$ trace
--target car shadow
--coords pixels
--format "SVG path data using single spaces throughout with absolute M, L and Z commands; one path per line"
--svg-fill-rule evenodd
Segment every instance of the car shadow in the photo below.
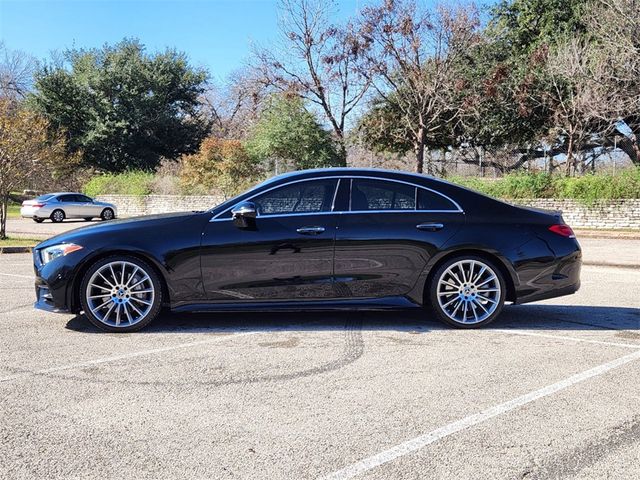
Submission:
M 448 329 L 448 327 L 435 319 L 432 313 L 418 309 L 411 310 L 328 312 L 256 312 L 176 313 L 164 312 L 148 327 L 138 333 L 205 333 L 249 331 L 323 331 L 353 329 L 372 331 L 402 331 L 410 333 L 425 333 L 429 331 Z M 640 309 L 624 307 L 582 306 L 543 304 L 505 306 L 500 317 L 485 328 L 490 329 L 563 330 L 640 330 Z M 103 333 L 81 315 L 77 315 L 68 321 L 66 328 L 87 333 Z

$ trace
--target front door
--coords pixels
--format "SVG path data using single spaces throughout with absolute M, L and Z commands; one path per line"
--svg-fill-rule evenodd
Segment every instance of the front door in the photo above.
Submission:
M 208 299 L 215 302 L 230 301 L 251 302 L 273 300 L 277 301 L 322 299 L 334 296 L 332 284 L 334 244 L 337 216 L 331 211 L 337 179 L 321 179 L 295 182 L 266 191 L 249 200 L 255 203 L 257 210 L 255 222 L 248 228 L 238 228 L 232 220 L 230 210 L 207 224 L 203 233 L 201 253 L 201 263 L 203 282 Z

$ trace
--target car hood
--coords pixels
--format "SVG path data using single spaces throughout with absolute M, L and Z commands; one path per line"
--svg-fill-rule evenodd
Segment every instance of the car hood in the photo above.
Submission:
M 184 221 L 196 215 L 202 215 L 204 212 L 179 212 L 173 213 L 152 215 L 123 219 L 113 220 L 92 225 L 82 227 L 57 235 L 46 240 L 37 245 L 36 248 L 41 248 L 60 243 L 72 243 L 78 241 L 85 237 L 100 235 L 108 235 L 113 232 L 118 231 L 129 230 L 134 231 L 141 228 L 146 228 L 159 225 L 168 226 Z

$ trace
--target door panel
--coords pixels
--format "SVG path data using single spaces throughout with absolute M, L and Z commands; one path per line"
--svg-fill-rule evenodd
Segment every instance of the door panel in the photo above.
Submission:
M 356 177 L 350 181 L 349 211 L 340 218 L 336 234 L 334 272 L 337 291 L 344 297 L 362 297 L 366 298 L 405 295 L 412 289 L 429 260 L 464 223 L 464 215 L 457 204 L 437 192 L 406 182 Z
M 464 215 L 459 213 L 431 213 L 410 211 L 406 212 L 349 213 L 341 216 L 336 233 L 334 273 L 335 271 L 336 289 L 344 297 L 361 297 L 366 298 L 404 295 L 412 289 L 428 261 L 460 227 L 464 221 Z
M 289 300 L 320 299 L 334 297 L 332 282 L 334 239 L 337 214 L 327 213 L 257 217 L 254 229 L 237 228 L 231 220 L 214 221 L 207 225 L 203 234 L 201 263 L 203 280 L 208 300 L 214 301 Z

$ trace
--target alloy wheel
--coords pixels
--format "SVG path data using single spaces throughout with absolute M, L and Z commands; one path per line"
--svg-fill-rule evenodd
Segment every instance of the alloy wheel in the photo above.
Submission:
M 114 217 L 114 212 L 110 209 L 105 209 L 102 213 L 101 218 L 105 221 L 112 220 Z
M 64 220 L 65 216 L 64 212 L 61 210 L 55 210 L 52 214 L 52 221 L 58 223 L 62 222 Z
M 442 312 L 452 321 L 458 324 L 471 325 L 480 323 L 488 319 L 500 305 L 502 294 L 501 284 L 497 274 L 490 266 L 478 260 L 472 259 L 465 259 L 452 264 L 440 275 L 437 285 L 437 299 Z
M 127 261 L 113 261 L 103 265 L 93 273 L 87 284 L 85 294 L 86 304 L 95 318 L 105 325 L 112 327 L 130 327 L 139 323 L 147 317 L 153 308 L 156 291 L 150 275 L 140 266 Z

